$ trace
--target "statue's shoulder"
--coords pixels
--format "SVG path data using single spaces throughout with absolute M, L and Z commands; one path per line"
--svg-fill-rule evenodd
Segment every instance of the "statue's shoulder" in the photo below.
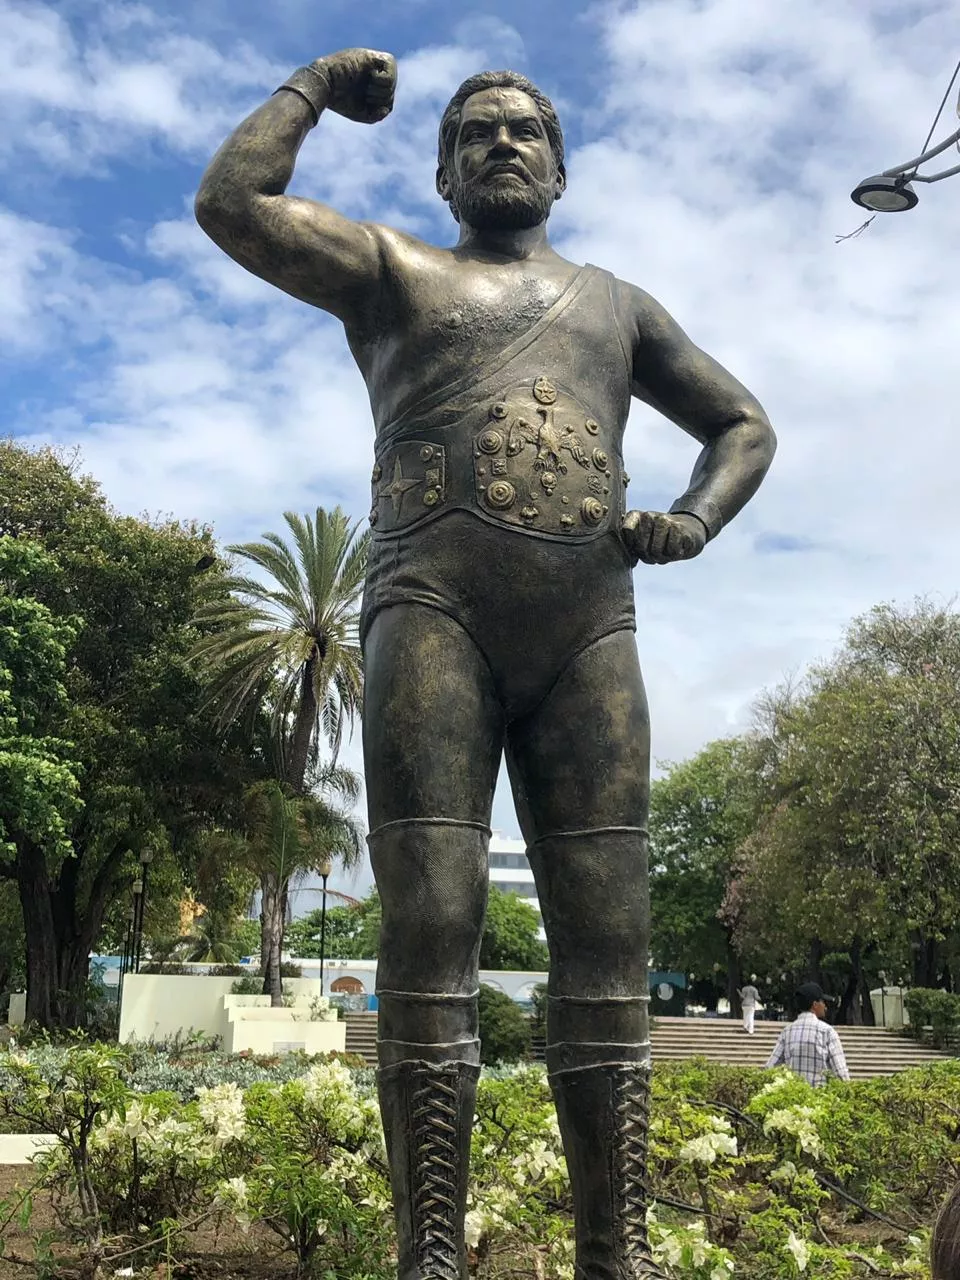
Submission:
M 648 323 L 651 319 L 666 314 L 663 308 L 650 293 L 634 283 L 624 280 L 611 273 L 611 291 L 619 317 L 626 323 L 641 324 Z
M 410 233 L 380 223 L 367 223 L 367 227 L 374 237 L 380 249 L 382 260 L 389 273 L 397 277 L 422 273 L 427 267 L 438 267 L 451 260 L 452 256 L 450 249 L 443 249 L 429 243 Z

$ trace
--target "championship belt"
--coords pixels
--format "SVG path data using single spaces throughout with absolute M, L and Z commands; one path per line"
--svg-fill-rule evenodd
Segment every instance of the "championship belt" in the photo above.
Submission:
M 624 510 L 625 479 L 613 426 L 602 424 L 570 393 L 545 375 L 511 386 L 496 399 L 463 412 L 452 425 L 393 438 L 380 445 L 373 473 L 370 521 L 375 538 L 394 537 L 454 509 L 466 509 L 488 521 L 542 537 L 586 542 L 618 526 Z

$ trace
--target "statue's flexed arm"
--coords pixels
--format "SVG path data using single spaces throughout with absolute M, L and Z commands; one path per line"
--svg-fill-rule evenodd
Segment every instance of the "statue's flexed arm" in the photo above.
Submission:
M 249 270 L 290 293 L 347 320 L 369 302 L 370 291 L 379 286 L 382 248 L 375 227 L 352 221 L 319 202 L 285 195 L 301 144 L 324 110 L 331 110 L 357 122 L 376 123 L 391 112 L 396 82 L 396 63 L 389 54 L 362 49 L 350 49 L 324 57 L 294 73 L 285 85 L 243 122 L 224 143 L 204 173 L 196 200 L 196 216 L 202 228 L 222 249 Z

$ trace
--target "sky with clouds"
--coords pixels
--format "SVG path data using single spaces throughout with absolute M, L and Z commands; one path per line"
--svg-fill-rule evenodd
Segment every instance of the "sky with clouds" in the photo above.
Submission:
M 458 82 L 480 68 L 510 66 L 531 76 L 555 99 L 567 134 L 569 189 L 550 222 L 557 249 L 574 260 L 595 262 L 644 287 L 761 399 L 781 443 L 769 478 L 750 506 L 694 563 L 637 569 L 638 641 L 652 708 L 655 757 L 680 760 L 711 739 L 744 728 L 755 693 L 835 649 L 847 619 L 880 601 L 956 591 L 955 476 L 960 459 L 954 376 L 959 179 L 920 189 L 920 205 L 907 215 L 879 217 L 860 237 L 834 243 L 864 220 L 848 196 L 857 179 L 917 154 L 960 52 L 960 21 L 945 0 L 812 0 L 785 6 L 762 0 L 624 0 L 583 6 L 566 0 L 408 0 L 404 5 L 333 0 L 197 0 L 193 3 L 0 2 L 0 329 L 1 430 L 31 442 L 76 446 L 116 508 L 209 520 L 225 543 L 280 527 L 282 511 L 342 504 L 359 518 L 366 513 L 372 434 L 365 392 L 336 323 L 247 275 L 207 241 L 192 219 L 191 201 L 204 165 L 227 132 L 297 65 L 350 44 L 387 49 L 400 59 L 397 110 L 372 129 L 328 116 L 305 144 L 292 190 L 449 245 L 455 228 L 433 189 L 436 123 Z M 632 506 L 663 509 L 684 489 L 698 446 L 646 407 L 636 406 L 625 445 Z M 509 795 L 499 788 L 494 825 L 516 834 Z M 950 101 L 938 136 L 957 127 Z

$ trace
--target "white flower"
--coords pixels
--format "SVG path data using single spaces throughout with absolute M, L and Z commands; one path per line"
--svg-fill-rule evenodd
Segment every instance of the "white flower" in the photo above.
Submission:
M 217 1200 L 231 1208 L 234 1219 L 245 1233 L 248 1229 L 252 1221 L 252 1214 L 249 1203 L 249 1188 L 243 1175 L 224 1180 L 218 1185 L 216 1196 Z
M 796 1164 L 792 1161 L 786 1160 L 770 1173 L 769 1177 L 771 1181 L 790 1183 L 796 1179 L 798 1175 L 798 1170 Z
M 667 1263 L 671 1267 L 676 1266 L 680 1263 L 683 1251 L 683 1243 L 678 1233 L 666 1231 L 660 1240 L 654 1247 L 654 1253 L 658 1261 Z
M 729 1280 L 729 1276 L 734 1272 L 735 1268 L 733 1259 L 727 1258 L 716 1263 L 710 1273 L 709 1280 Z
M 234 1083 L 226 1083 L 210 1088 L 197 1088 L 198 1107 L 201 1118 L 208 1129 L 213 1132 L 215 1146 L 222 1146 L 244 1136 L 246 1125 L 242 1090 Z
M 475 1210 L 467 1213 L 464 1222 L 465 1241 L 468 1247 L 476 1249 L 479 1244 L 483 1233 L 484 1222 L 482 1215 Z
M 133 1102 L 127 1108 L 121 1127 L 124 1136 L 133 1139 L 139 1138 L 145 1133 L 147 1116 L 138 1102 Z
M 678 1151 L 678 1159 L 684 1162 L 710 1164 L 714 1163 L 720 1154 L 736 1156 L 738 1149 L 736 1137 L 730 1134 L 715 1131 L 702 1134 L 684 1143 Z
M 773 1111 L 765 1118 L 763 1130 L 766 1135 L 776 1132 L 783 1132 L 795 1137 L 801 1150 L 817 1158 L 822 1154 L 822 1143 L 815 1123 L 816 1111 L 811 1106 L 794 1106 Z
M 809 1262 L 809 1248 L 806 1242 L 796 1236 L 794 1232 L 790 1231 L 787 1241 L 786 1248 L 792 1255 L 795 1261 L 798 1272 L 804 1272 Z

